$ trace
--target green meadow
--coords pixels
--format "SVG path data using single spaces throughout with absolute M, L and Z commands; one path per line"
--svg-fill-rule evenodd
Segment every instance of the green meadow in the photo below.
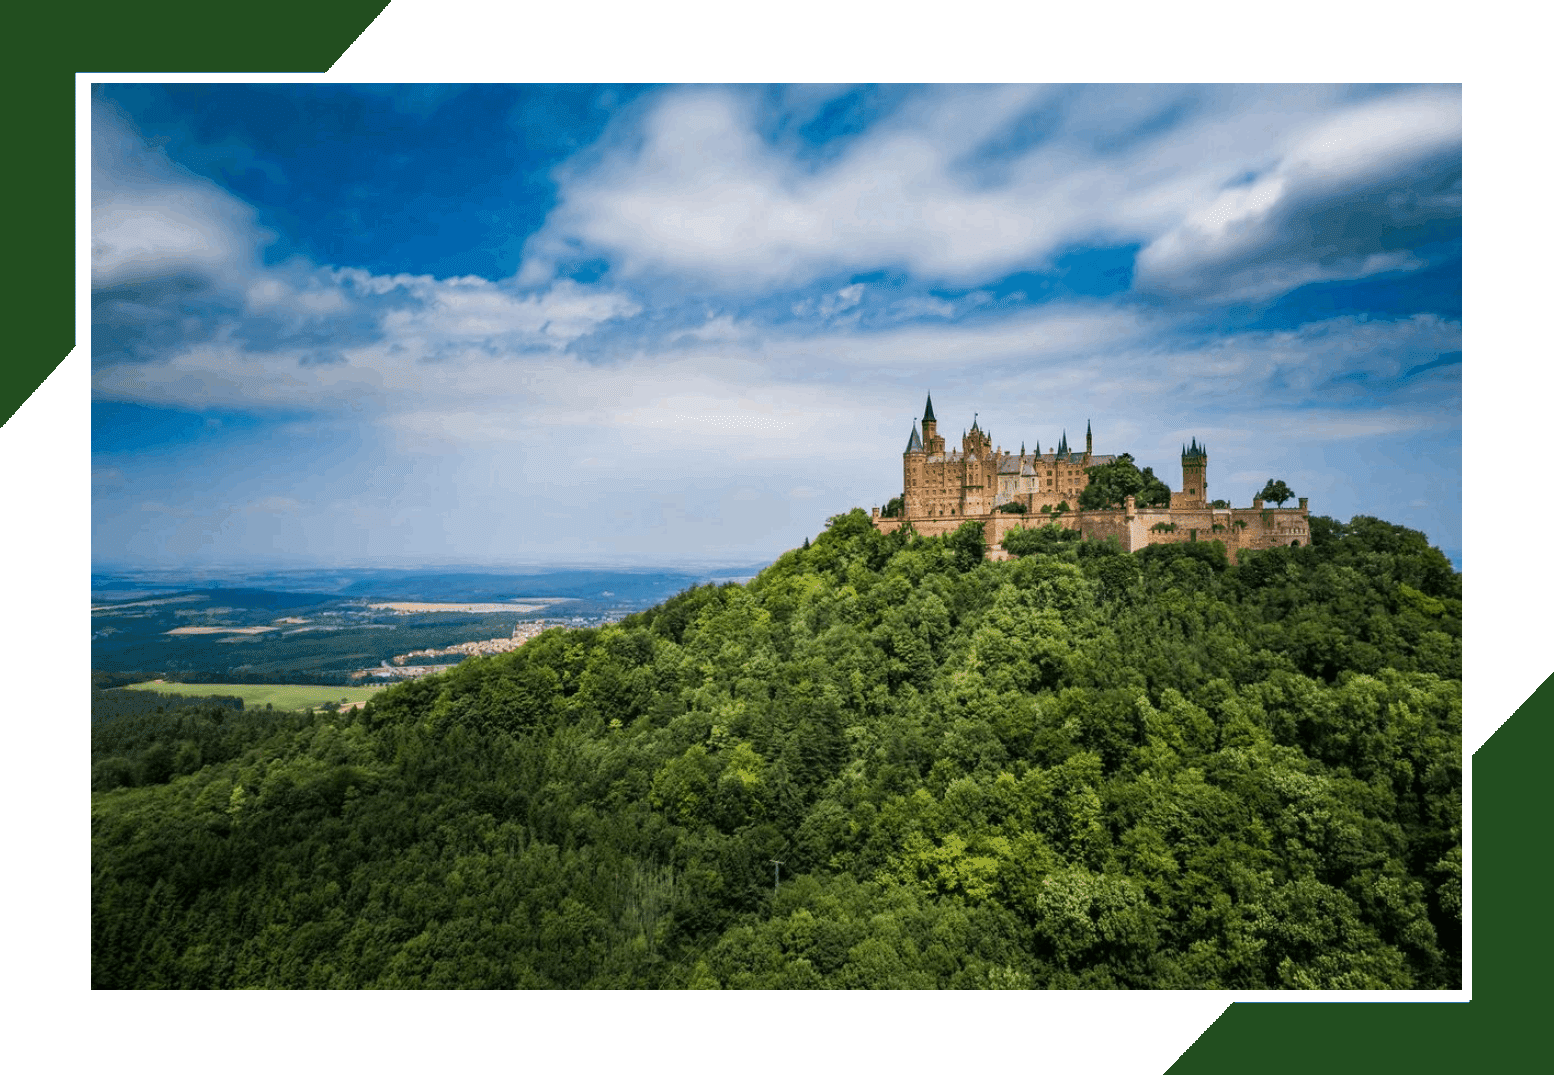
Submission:
M 365 702 L 382 689 L 382 685 L 356 686 L 201 683 L 177 683 L 150 681 L 131 685 L 127 689 L 144 690 L 184 696 L 206 696 L 217 695 L 242 697 L 245 709 L 263 709 L 267 704 L 278 710 L 297 710 L 320 707 L 328 702 L 345 703 Z

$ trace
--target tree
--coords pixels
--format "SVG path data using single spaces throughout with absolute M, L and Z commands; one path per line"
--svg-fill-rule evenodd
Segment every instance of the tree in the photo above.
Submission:
M 1145 489 L 1136 502 L 1139 507 L 1170 506 L 1171 492 L 1168 486 L 1155 475 L 1151 467 L 1144 467 L 1141 472 L 1145 482 Z
M 1257 497 L 1267 502 L 1272 502 L 1280 506 L 1285 502 L 1296 496 L 1282 480 L 1270 479 Z
M 1088 468 L 1089 483 L 1080 495 L 1079 505 L 1082 510 L 1097 510 L 1122 507 L 1127 496 L 1133 496 L 1137 505 L 1143 507 L 1169 504 L 1171 490 L 1153 474 L 1152 468 L 1138 469 L 1131 455 L 1125 453 L 1111 463 Z
M 1094 510 L 1122 507 L 1126 497 L 1131 495 L 1136 497 L 1144 490 L 1143 476 L 1135 465 L 1132 456 L 1125 453 L 1112 463 L 1088 468 L 1089 483 L 1081 493 L 1079 503 L 1082 510 Z
M 998 512 L 1016 514 L 1027 514 L 1027 509 L 1025 505 L 1015 501 L 1011 501 L 998 506 L 996 509 Z
M 1228 500 L 1220 499 L 1216 499 L 1211 502 L 1210 506 L 1213 508 L 1230 508 L 1231 506 Z
M 892 518 L 899 517 L 904 512 L 904 500 L 903 496 L 897 496 L 890 499 L 882 510 L 881 515 L 886 518 Z
M 985 543 L 983 533 L 983 524 L 976 522 L 966 522 L 944 538 L 946 548 L 951 551 L 955 565 L 962 571 L 970 570 L 983 560 L 985 549 Z
M 1078 542 L 1081 538 L 1080 532 L 1066 528 L 1055 522 L 1040 527 L 1030 528 L 1016 528 L 1005 535 L 1001 546 L 1013 556 L 1025 556 L 1040 552 L 1055 552 L 1064 542 Z

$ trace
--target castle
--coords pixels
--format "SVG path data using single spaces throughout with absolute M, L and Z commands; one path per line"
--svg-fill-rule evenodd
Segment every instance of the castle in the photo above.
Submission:
M 1233 559 L 1238 550 L 1309 543 L 1307 498 L 1299 498 L 1297 508 L 1267 506 L 1255 498 L 1250 508 L 1215 507 L 1207 495 L 1208 451 L 1195 441 L 1182 449 L 1182 489 L 1171 492 L 1169 507 L 1138 507 L 1130 495 L 1120 509 L 1078 510 L 1079 497 L 1090 481 L 1089 469 L 1115 462 L 1118 456 L 1093 454 L 1093 436 L 1087 422 L 1084 452 L 1070 450 L 1065 433 L 1053 451 L 1027 453 L 1023 444 L 1018 455 L 1003 451 L 975 421 L 962 437 L 960 450 L 947 450 L 944 438 L 939 435 L 930 394 L 919 431 L 915 420 L 903 458 L 903 488 L 900 510 L 888 516 L 873 508 L 874 526 L 888 533 L 907 523 L 924 536 L 947 534 L 967 522 L 981 522 L 990 559 L 1008 558 L 1000 544 L 1010 530 L 1056 523 L 1093 539 L 1114 538 L 1129 553 L 1150 544 L 1221 540 Z M 998 509 L 1016 504 L 1026 511 Z

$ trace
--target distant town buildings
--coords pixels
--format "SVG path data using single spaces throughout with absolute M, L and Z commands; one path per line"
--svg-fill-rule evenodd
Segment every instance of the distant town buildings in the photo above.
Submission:
M 377 667 L 360 670 L 351 674 L 352 679 L 404 680 L 446 671 L 459 661 L 428 664 L 410 661 L 452 656 L 461 659 L 471 656 L 487 656 L 510 652 L 545 631 L 555 628 L 597 627 L 618 621 L 629 613 L 624 612 L 585 617 L 572 617 L 561 620 L 540 620 L 519 622 L 508 637 L 457 643 L 444 647 L 414 650 L 395 657 Z

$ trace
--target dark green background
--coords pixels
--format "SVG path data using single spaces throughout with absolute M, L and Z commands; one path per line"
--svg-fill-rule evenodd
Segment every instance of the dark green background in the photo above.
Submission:
M 1545 812 L 1536 768 L 1553 755 L 1554 683 L 1552 676 L 1474 757 L 1473 930 L 1473 1001 L 1469 1004 L 1233 1004 L 1169 1070 L 1174 1075 L 1220 1072 L 1427 1072 L 1473 1068 L 1497 1070 L 1541 1054 L 1533 1039 L 1542 1007 L 1536 1000 L 1550 950 L 1546 890 L 1538 881 L 1543 863 L 1527 834 Z M 33 207 L 13 220 L 18 249 L 30 254 L 12 325 L 12 344 L 0 361 L 0 416 L 7 420 L 67 354 L 73 345 L 74 73 L 78 71 L 325 72 L 386 5 L 385 0 L 271 0 L 260 8 L 213 6 L 206 0 L 155 0 L 135 6 L 95 3 L 28 9 L 13 15 L 13 145 L 28 145 L 32 172 L 10 171 L 15 204 Z

